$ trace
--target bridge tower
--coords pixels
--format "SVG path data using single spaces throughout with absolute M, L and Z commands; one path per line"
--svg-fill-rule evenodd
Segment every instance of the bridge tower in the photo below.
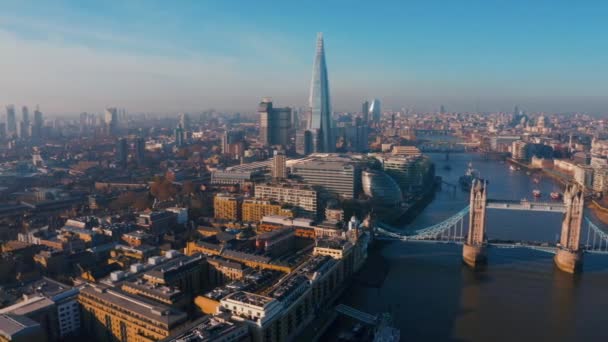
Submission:
M 564 194 L 564 202 L 566 210 L 562 224 L 561 237 L 556 251 L 556 255 L 554 261 L 557 267 L 563 271 L 570 273 L 574 273 L 580 271 L 582 267 L 583 257 L 582 251 L 580 248 L 580 234 L 583 220 L 584 200 L 584 195 L 583 191 L 577 184 L 568 185 Z
M 463 261 L 468 265 L 474 268 L 483 264 L 486 262 L 485 241 L 485 222 L 487 198 L 487 183 L 475 178 L 471 187 L 470 198 L 470 208 L 469 229 L 466 241 L 463 246 Z

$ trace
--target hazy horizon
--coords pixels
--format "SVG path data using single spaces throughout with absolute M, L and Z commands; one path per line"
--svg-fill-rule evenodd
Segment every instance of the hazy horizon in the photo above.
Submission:
M 436 110 L 442 103 L 450 111 L 511 111 L 515 105 L 532 112 L 571 112 L 608 113 L 608 69 L 604 66 L 608 53 L 604 42 L 608 27 L 602 15 L 608 8 L 608 4 L 580 5 L 557 1 L 538 2 L 510 1 L 498 5 L 480 1 L 465 4 L 434 1 L 391 2 L 370 6 L 368 2 L 312 2 L 305 5 L 268 2 L 182 2 L 177 6 L 162 2 L 53 2 L 7 1 L 0 16 L 0 73 L 3 78 L 0 88 L 0 105 L 27 105 L 33 109 L 38 103 L 45 114 L 76 114 L 82 112 L 101 112 L 106 107 L 124 107 L 130 112 L 174 113 L 179 112 L 198 112 L 212 108 L 226 112 L 253 112 L 262 97 L 271 97 L 278 106 L 304 107 L 307 102 L 317 32 L 324 32 L 332 106 L 335 111 L 359 111 L 362 100 L 380 98 L 385 109 L 411 108 L 421 111 Z

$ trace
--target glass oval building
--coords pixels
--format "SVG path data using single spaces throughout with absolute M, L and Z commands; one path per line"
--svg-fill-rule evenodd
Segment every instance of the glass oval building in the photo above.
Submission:
M 372 170 L 362 171 L 362 187 L 365 194 L 378 204 L 385 206 L 398 206 L 402 200 L 402 193 L 399 186 L 392 178 L 382 171 Z

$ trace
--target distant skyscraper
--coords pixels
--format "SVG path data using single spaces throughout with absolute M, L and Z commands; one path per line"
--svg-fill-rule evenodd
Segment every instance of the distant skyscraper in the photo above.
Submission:
M 378 99 L 374 99 L 371 104 L 369 108 L 369 112 L 372 116 L 372 119 L 375 125 L 379 125 L 381 117 L 381 113 L 380 102 Z
M 332 152 L 335 147 L 335 142 L 332 138 L 332 123 L 330 97 L 327 69 L 326 65 L 323 36 L 319 33 L 317 39 L 317 44 L 312 76 L 309 101 L 310 115 L 308 122 L 308 128 L 314 135 L 313 139 L 315 140 L 313 146 L 315 152 Z
M 105 122 L 107 130 L 109 135 L 116 135 L 118 132 L 118 110 L 115 108 L 107 108 L 105 111 Z
M 175 136 L 175 142 L 176 146 L 180 147 L 184 145 L 185 135 L 184 130 L 181 126 L 181 124 L 174 130 Z
M 122 167 L 126 167 L 127 163 L 128 153 L 128 148 L 127 139 L 125 138 L 121 138 L 117 141 L 116 150 L 116 159 L 117 163 L 121 165 Z
M 445 114 L 446 112 L 444 105 L 441 105 L 440 108 L 440 114 Z
M 145 161 L 145 140 L 141 137 L 136 139 L 135 144 L 135 155 L 136 161 L 139 166 L 143 165 Z
M 30 122 L 29 115 L 29 110 L 27 106 L 23 106 L 22 109 L 22 122 L 24 122 L 28 124 L 28 126 Z
M 370 102 L 367 101 L 363 102 L 362 107 L 363 122 L 367 124 L 369 121 L 369 103 Z
M 181 126 L 185 131 L 189 131 L 190 127 L 190 119 L 188 114 L 186 113 L 180 113 L 179 116 L 179 123 Z
M 15 135 L 17 132 L 17 125 L 15 113 L 15 109 L 13 105 L 9 105 L 6 107 L 7 117 L 7 131 L 9 136 Z
M 284 151 L 278 150 L 279 151 L 274 151 L 274 155 L 272 163 L 272 169 L 271 171 L 273 179 L 287 179 L 286 157 Z
M 272 101 L 268 98 L 263 98 L 258 108 L 260 123 L 260 141 L 265 145 L 279 145 L 286 146 L 289 142 L 289 133 L 292 126 L 291 121 L 292 112 L 289 107 L 283 108 L 274 108 Z
M 42 131 L 44 123 L 43 115 L 41 111 L 40 112 L 39 107 L 36 107 L 36 109 L 34 112 L 34 123 L 32 129 L 32 136 L 36 138 L 41 138 L 43 133 Z

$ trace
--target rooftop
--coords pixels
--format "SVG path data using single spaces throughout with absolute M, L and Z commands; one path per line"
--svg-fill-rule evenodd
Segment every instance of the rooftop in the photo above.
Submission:
M 260 308 L 264 308 L 276 299 L 256 294 L 243 291 L 238 291 L 231 294 L 224 298 L 224 300 L 231 300 L 243 303 L 244 304 L 255 306 Z
M 21 316 L 10 314 L 0 314 L 0 334 L 12 341 L 12 337 L 27 329 L 30 329 L 41 326 L 38 323 L 29 318 Z
M 122 309 L 133 312 L 152 321 L 160 323 L 165 325 L 171 327 L 186 320 L 187 316 L 186 313 L 144 298 L 133 296 L 118 290 L 112 289 L 106 286 L 89 284 L 81 290 L 81 295 L 88 296 L 112 305 L 118 309 Z

